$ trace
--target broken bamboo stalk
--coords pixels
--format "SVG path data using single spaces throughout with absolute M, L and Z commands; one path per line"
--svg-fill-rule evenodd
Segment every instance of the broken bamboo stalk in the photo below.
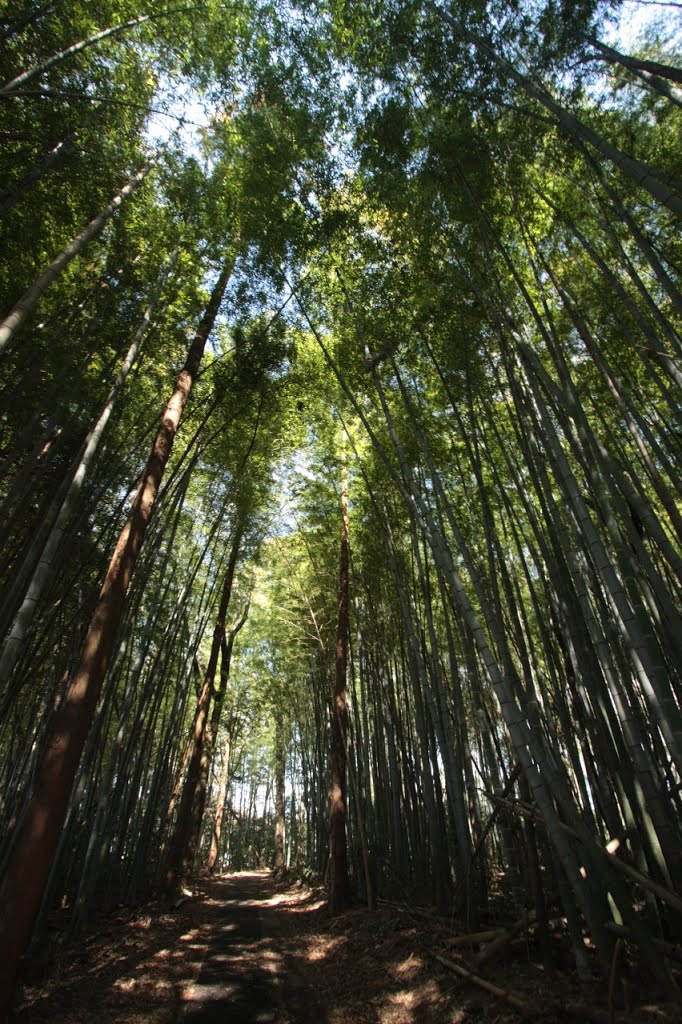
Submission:
M 489 816 L 475 845 L 469 857 L 469 865 L 471 866 L 480 852 L 487 837 L 494 823 L 502 808 L 501 804 L 497 803 L 492 812 Z M 517 762 L 500 795 L 501 799 L 507 797 L 513 788 L 522 771 L 522 766 L 520 762 Z
M 483 965 L 505 946 L 520 932 L 528 928 L 533 922 L 536 915 L 534 910 L 530 910 L 505 930 L 479 953 L 474 962 L 477 968 Z

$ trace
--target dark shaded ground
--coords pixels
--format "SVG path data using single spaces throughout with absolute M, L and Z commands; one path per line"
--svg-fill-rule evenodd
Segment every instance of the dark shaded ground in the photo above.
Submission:
M 162 903 L 148 902 L 135 913 L 122 911 L 93 923 L 91 934 L 78 949 L 71 947 L 25 965 L 19 993 L 17 1024 L 217 1024 L 516 1024 L 522 1019 L 518 1012 L 497 997 L 456 976 L 434 958 L 435 953 L 465 965 L 476 952 L 448 945 L 458 926 L 427 911 L 397 904 L 383 904 L 372 915 L 361 907 L 330 920 L 323 892 L 287 882 L 277 883 L 267 872 L 234 874 L 197 885 L 194 895 L 171 912 Z M 565 1008 L 586 998 L 577 990 L 560 929 L 553 940 L 556 965 L 550 976 L 544 970 L 532 939 L 523 936 L 491 961 L 482 972 L 491 983 L 519 995 L 543 1024 L 580 1019 Z M 638 978 L 633 951 L 626 951 L 618 971 L 613 1024 L 680 1024 L 682 1007 L 663 1004 Z M 606 992 L 598 988 L 589 996 L 588 1009 L 607 1008 Z

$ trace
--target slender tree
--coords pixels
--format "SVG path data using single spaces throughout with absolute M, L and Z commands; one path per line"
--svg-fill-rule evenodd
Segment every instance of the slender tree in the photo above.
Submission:
M 114 215 L 126 198 L 139 188 L 153 167 L 156 161 L 150 161 L 129 181 L 111 201 L 52 261 L 49 265 L 35 280 L 0 323 L 0 353 L 5 349 L 24 322 L 35 309 L 41 297 L 46 290 L 59 276 L 76 256 L 84 249 L 88 242 L 99 234 L 109 219 Z
M 329 817 L 330 825 L 330 867 L 329 904 L 331 913 L 339 913 L 348 908 L 350 900 L 346 830 L 347 822 L 346 749 L 348 721 L 347 710 L 347 678 L 349 627 L 349 589 L 350 585 L 349 566 L 349 536 L 348 483 L 344 476 L 341 493 L 341 520 L 337 631 L 331 731 L 331 784 L 329 797 L 330 805 Z

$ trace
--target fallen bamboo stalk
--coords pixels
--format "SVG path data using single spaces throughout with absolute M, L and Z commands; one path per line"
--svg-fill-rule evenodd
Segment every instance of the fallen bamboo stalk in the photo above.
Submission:
M 499 987 L 477 975 L 467 968 L 438 954 L 434 954 L 435 959 L 447 968 L 501 999 L 527 1017 L 536 1017 L 539 1013 L 539 1009 L 508 990 Z
M 520 932 L 528 928 L 535 920 L 535 911 L 532 910 L 525 913 L 522 918 L 515 922 L 505 930 L 479 953 L 474 962 L 477 968 L 480 967 L 490 959 L 500 950 L 505 946 Z
M 647 940 L 651 945 L 660 950 L 678 962 L 682 962 L 682 944 L 671 943 L 657 937 L 651 937 L 647 936 Z M 612 921 L 608 921 L 603 925 L 606 929 L 620 938 L 624 938 L 636 945 L 639 945 L 639 940 L 633 936 L 631 930 L 625 926 Z
M 530 920 L 527 914 L 521 919 L 508 925 L 483 931 L 451 936 L 445 939 L 445 944 L 451 948 L 455 948 L 489 942 L 493 942 L 503 937 L 512 937 L 526 926 L 531 927 L 535 924 L 535 910 L 530 910 Z M 558 913 L 553 913 L 548 918 L 548 924 L 561 919 L 562 915 Z
M 446 944 L 451 947 L 455 947 L 473 945 L 494 940 L 504 933 L 505 929 L 498 928 L 493 930 L 483 931 L 454 936 L 450 937 L 446 940 Z
M 445 967 L 454 972 L 504 1001 L 526 1017 L 533 1018 L 539 1016 L 540 1010 L 514 993 L 493 984 L 462 965 L 434 953 L 434 958 Z M 589 1021 L 593 1024 L 609 1024 L 607 1012 L 578 1003 L 566 1002 L 567 1003 L 543 1005 L 543 1012 L 550 1010 L 556 1011 L 557 1015 L 572 1017 L 582 1021 Z

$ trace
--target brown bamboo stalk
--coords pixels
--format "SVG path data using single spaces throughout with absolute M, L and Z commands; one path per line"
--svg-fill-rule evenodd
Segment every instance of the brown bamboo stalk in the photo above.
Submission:
M 109 665 L 117 629 L 122 619 L 129 587 L 180 421 L 199 368 L 208 336 L 213 327 L 232 269 L 231 260 L 219 276 L 207 307 L 189 348 L 186 360 L 163 413 L 146 466 L 127 520 L 117 540 L 102 587 L 83 641 L 78 664 L 70 679 L 63 703 L 53 717 L 44 753 L 36 771 L 35 789 L 18 825 L 13 849 L 0 884 L 0 941 L 4 955 L 0 960 L 0 1018 L 9 1017 L 16 968 L 38 907 L 64 822 L 80 758 L 93 720 L 103 681 Z
M 477 956 L 474 962 L 476 967 L 480 967 L 491 959 L 515 937 L 520 932 L 528 928 L 533 922 L 535 918 L 535 911 L 532 910 L 527 912 L 518 920 L 506 929 L 484 948 Z

